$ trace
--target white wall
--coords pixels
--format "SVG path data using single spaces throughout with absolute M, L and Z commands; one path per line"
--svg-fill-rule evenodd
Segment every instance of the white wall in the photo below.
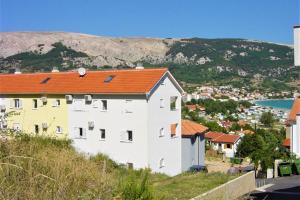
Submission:
M 295 66 L 300 66 L 300 26 L 296 26 L 295 28 L 294 26 L 294 60 Z
M 296 115 L 296 124 L 293 124 L 291 128 L 290 127 L 290 131 L 293 132 L 289 135 L 291 135 L 291 151 L 295 154 L 296 154 L 297 157 L 300 157 L 300 115 Z
M 120 163 L 133 163 L 135 168 L 143 168 L 147 167 L 147 102 L 145 98 L 134 96 L 112 96 L 94 95 L 93 100 L 107 100 L 107 111 L 102 111 L 101 107 L 95 108 L 93 104 L 86 104 L 84 103 L 81 111 L 75 110 L 75 103 L 69 104 L 69 131 L 74 142 L 74 146 L 81 151 L 92 154 L 102 153 L 107 155 L 112 159 Z M 125 142 L 121 141 L 121 133 L 127 130 L 133 130 L 133 142 Z M 86 139 L 78 139 L 74 137 L 75 132 L 74 127 L 82 127 L 86 129 Z M 131 113 L 125 112 L 126 106 L 126 99 L 131 100 L 133 105 Z M 100 129 L 106 129 L 106 136 L 105 140 L 100 140 Z M 89 131 L 88 127 L 88 121 L 94 121 L 95 127 Z M 83 96 L 74 96 L 74 102 L 77 99 L 83 99 Z
M 171 79 L 167 78 L 163 81 L 163 85 L 160 85 L 151 96 L 148 103 L 148 158 L 149 166 L 153 171 L 165 173 L 169 175 L 175 175 L 181 173 L 182 169 L 181 168 L 181 96 L 180 92 L 176 89 L 170 80 Z M 170 111 L 170 96 L 177 96 L 177 111 Z M 172 139 L 171 134 L 170 125 L 174 123 L 178 123 L 177 130 L 177 136 Z M 165 160 L 165 167 L 160 167 L 159 163 L 162 158 Z M 159 130 L 163 127 L 165 136 L 161 137 L 159 135 Z M 162 109 L 160 106 L 160 99 L 164 99 L 164 106 Z

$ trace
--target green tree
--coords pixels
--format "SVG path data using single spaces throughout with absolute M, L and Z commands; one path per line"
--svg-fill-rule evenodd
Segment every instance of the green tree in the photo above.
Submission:
M 273 114 L 270 112 L 265 112 L 261 115 L 260 122 L 266 126 L 267 127 L 271 127 L 273 124 L 275 120 Z

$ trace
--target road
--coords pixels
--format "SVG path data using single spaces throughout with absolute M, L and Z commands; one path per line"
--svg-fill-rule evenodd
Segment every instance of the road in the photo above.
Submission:
M 294 176 L 277 178 L 272 181 L 271 183 L 264 186 L 258 189 L 249 196 L 251 196 L 253 200 L 300 200 L 300 175 L 296 176 L 295 174 Z

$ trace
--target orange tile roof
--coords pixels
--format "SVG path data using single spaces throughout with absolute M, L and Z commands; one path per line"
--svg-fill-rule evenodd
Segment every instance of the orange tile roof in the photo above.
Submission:
M 190 120 L 185 120 L 184 118 L 181 123 L 181 127 L 182 131 L 181 132 L 182 136 L 190 136 L 194 135 L 198 133 L 203 133 L 208 130 L 208 128 L 198 123 L 194 122 Z
M 283 146 L 288 147 L 290 147 L 290 138 L 286 138 L 283 142 Z
M 295 99 L 289 115 L 288 118 L 289 121 L 296 121 L 296 115 L 299 114 L 300 114 L 300 98 L 296 98 L 298 99 Z
M 209 132 L 205 134 L 205 138 L 206 138 L 212 141 L 212 142 L 219 143 L 230 143 L 234 144 L 240 137 L 239 135 L 227 134 L 219 132 Z
M 0 75 L 0 94 L 90 94 L 144 94 L 149 92 L 168 70 L 165 68 L 158 68 L 156 69 L 142 69 L 118 70 L 96 71 L 89 71 L 82 77 L 79 76 L 78 72 L 66 72 L 44 73 L 18 74 L 4 74 Z M 111 75 L 115 76 L 110 83 L 105 83 L 104 80 Z M 48 78 L 50 78 L 46 84 L 41 84 L 41 82 Z
M 228 134 L 224 134 L 212 140 L 212 142 L 221 143 L 230 143 L 234 144 L 240 137 L 239 135 Z
M 211 132 L 208 132 L 205 134 L 205 138 L 210 139 L 215 139 L 215 138 L 219 137 L 225 133 L 218 132 L 214 132 L 210 131 Z

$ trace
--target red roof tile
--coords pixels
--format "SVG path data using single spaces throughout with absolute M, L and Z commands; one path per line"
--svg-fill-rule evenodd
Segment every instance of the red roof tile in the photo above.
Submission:
M 181 132 L 182 136 L 190 136 L 200 133 L 202 133 L 208 130 L 208 128 L 198 123 L 194 122 L 190 120 L 182 120 L 181 125 L 182 130 Z
M 225 133 L 217 132 L 213 132 L 211 131 L 205 134 L 205 138 L 210 139 L 214 139 L 218 137 L 219 137 Z
M 289 115 L 288 120 L 293 121 L 297 120 L 296 119 L 296 115 L 299 114 L 300 114 L 300 98 L 296 98 L 298 99 L 295 99 Z
M 212 142 L 221 143 L 230 143 L 234 144 L 240 137 L 239 135 L 228 134 L 224 134 L 212 140 Z
M 221 143 L 230 143 L 234 144 L 240 137 L 239 135 L 227 134 L 219 132 L 209 132 L 205 134 L 205 138 L 206 138 L 212 141 L 212 142 Z
M 286 138 L 283 142 L 283 146 L 288 147 L 290 147 L 290 138 Z
M 118 70 L 96 71 L 89 71 L 81 78 L 77 72 L 66 72 L 44 73 L 18 74 L 6 74 L 0 75 L 0 94 L 73 94 L 94 94 L 92 93 L 101 94 L 144 94 L 150 91 L 161 78 L 167 72 L 167 68 L 158 68 L 156 69 L 145 69 L 139 70 L 135 69 L 127 70 Z M 110 75 L 114 76 L 111 82 L 107 83 L 103 81 Z M 41 81 L 50 78 L 47 83 L 41 85 Z

